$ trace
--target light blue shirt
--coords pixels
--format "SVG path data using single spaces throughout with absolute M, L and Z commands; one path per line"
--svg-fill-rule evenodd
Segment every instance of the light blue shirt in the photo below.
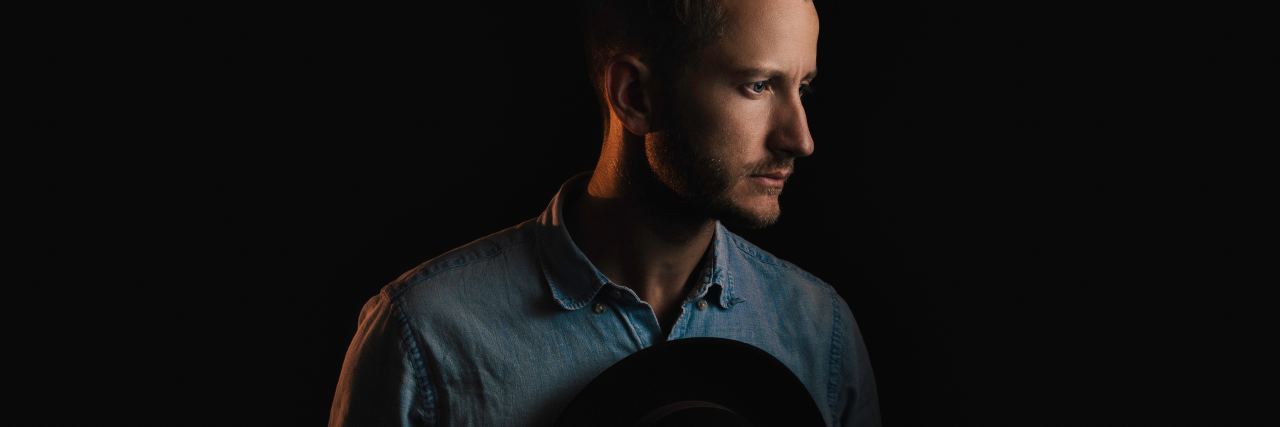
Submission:
M 880 424 L 877 394 L 867 351 L 850 307 L 829 284 L 789 262 L 776 257 L 726 229 L 718 220 L 711 246 L 697 270 L 695 282 L 668 337 L 663 335 L 653 308 L 630 289 L 612 282 L 586 258 L 567 231 L 562 210 L 568 199 L 582 194 L 591 172 L 582 172 L 568 179 L 539 216 L 481 238 L 417 265 L 386 285 L 365 303 L 344 361 L 331 410 L 330 425 L 359 427 L 424 425 L 541 426 L 552 424 L 565 406 L 597 375 L 628 355 L 666 340 L 703 336 L 729 338 L 757 346 L 779 359 L 801 379 L 830 426 L 872 426 Z

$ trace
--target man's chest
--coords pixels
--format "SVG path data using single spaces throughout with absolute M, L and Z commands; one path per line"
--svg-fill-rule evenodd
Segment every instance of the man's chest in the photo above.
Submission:
M 614 304 L 602 302 L 577 310 L 530 317 L 518 323 L 509 320 L 495 322 L 477 318 L 458 320 L 468 325 L 433 330 L 465 336 L 451 338 L 443 336 L 428 337 L 428 341 L 437 343 L 430 365 L 436 366 L 437 402 L 442 417 L 457 425 L 483 425 L 506 424 L 545 425 L 551 423 L 576 394 L 601 372 L 631 354 L 665 340 L 704 336 L 727 338 L 751 344 L 768 352 L 788 366 L 816 394 L 825 392 L 825 377 L 821 372 L 826 367 L 820 340 L 803 337 L 779 325 L 787 322 L 773 315 L 763 315 L 741 306 L 733 308 L 736 312 L 695 301 L 685 306 L 677 306 L 670 328 L 663 328 L 653 310 L 646 304 Z M 699 361 L 714 370 L 716 361 Z

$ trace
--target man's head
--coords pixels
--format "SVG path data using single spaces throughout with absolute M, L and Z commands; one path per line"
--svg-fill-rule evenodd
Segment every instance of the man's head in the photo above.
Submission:
M 600 98 L 607 142 L 643 144 L 644 170 L 673 198 L 698 213 L 738 227 L 761 228 L 773 224 L 780 215 L 779 197 L 785 177 L 794 167 L 794 158 L 810 155 L 814 148 L 800 96 L 816 73 L 818 16 L 811 0 L 587 0 L 599 8 L 587 8 L 587 45 L 593 82 Z M 780 173 L 784 179 L 773 180 L 759 176 Z

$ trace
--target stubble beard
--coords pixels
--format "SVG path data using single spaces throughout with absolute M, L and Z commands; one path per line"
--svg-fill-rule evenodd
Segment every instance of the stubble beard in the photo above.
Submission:
M 731 170 L 726 159 L 709 151 L 709 148 L 728 142 L 704 141 L 686 125 L 677 119 L 665 131 L 655 134 L 651 144 L 646 144 L 646 155 L 649 166 L 657 180 L 673 195 L 687 215 L 718 219 L 728 227 L 742 229 L 761 229 L 774 225 L 780 216 L 780 211 L 771 214 L 761 214 L 745 209 L 734 201 L 731 191 L 736 183 L 749 177 L 739 171 Z M 768 194 L 776 198 L 781 191 L 769 188 Z

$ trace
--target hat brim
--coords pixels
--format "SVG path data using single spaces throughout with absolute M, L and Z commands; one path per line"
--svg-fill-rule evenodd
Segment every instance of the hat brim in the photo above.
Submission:
M 764 350 L 740 341 L 714 337 L 694 337 L 661 343 L 632 354 L 611 366 L 590 382 L 560 414 L 556 426 L 606 426 L 681 425 L 693 421 L 698 425 L 825 426 L 821 413 L 804 384 L 779 360 Z

